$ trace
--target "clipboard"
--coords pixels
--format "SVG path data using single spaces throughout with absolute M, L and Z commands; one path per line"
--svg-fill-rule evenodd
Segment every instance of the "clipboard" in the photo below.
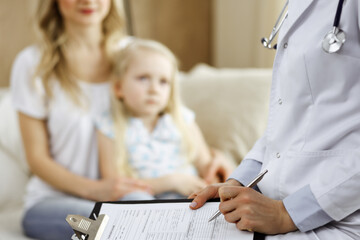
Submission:
M 123 201 L 101 202 L 96 202 L 92 211 L 89 218 L 82 216 L 69 214 L 66 219 L 66 220 L 74 231 L 79 240 L 100 240 L 103 234 L 109 220 L 109 216 L 105 214 L 101 214 L 101 209 L 103 205 L 117 205 L 115 204 L 124 205 L 149 204 L 158 204 L 164 203 L 168 204 L 175 203 L 190 203 L 193 199 L 168 199 L 164 200 L 158 199 L 160 200 L 154 200 L 132 201 Z M 266 235 L 255 232 L 253 236 L 253 240 L 264 240 Z M 212 199 L 207 202 L 219 202 L 219 199 Z

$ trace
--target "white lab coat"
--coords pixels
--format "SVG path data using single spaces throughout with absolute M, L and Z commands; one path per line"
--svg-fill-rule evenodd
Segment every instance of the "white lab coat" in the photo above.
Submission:
M 324 37 L 332 28 L 338 2 L 334 0 L 289 0 L 289 14 L 279 34 L 277 54 L 275 58 L 268 125 L 266 132 L 245 158 L 258 160 L 269 172 L 259 184 L 262 193 L 274 199 L 283 199 L 305 186 L 310 185 L 311 190 L 323 210 L 336 221 L 307 233 L 295 232 L 283 235 L 267 236 L 267 240 L 282 239 L 316 239 L 327 240 L 360 239 L 360 50 L 360 4 L 358 0 L 345 0 L 340 25 L 346 34 L 346 42 L 338 53 L 331 54 L 325 53 L 321 46 Z

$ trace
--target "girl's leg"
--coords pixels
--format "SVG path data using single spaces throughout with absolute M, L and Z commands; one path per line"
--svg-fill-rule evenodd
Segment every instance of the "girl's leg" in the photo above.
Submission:
M 136 192 L 132 192 L 124 196 L 119 200 L 123 201 L 140 200 L 154 200 L 155 198 L 154 196 L 146 192 L 138 191 L 134 191 Z
M 71 197 L 61 197 L 57 198 L 50 198 L 35 205 L 26 211 L 22 223 L 25 234 L 29 237 L 41 240 L 58 240 L 71 239 L 71 237 L 74 233 L 72 229 L 65 219 L 68 214 L 75 214 L 87 217 L 89 217 L 94 206 L 94 202 L 82 199 Z
M 187 199 L 187 196 L 182 195 L 176 192 L 166 192 L 159 194 L 155 195 L 155 198 L 158 199 Z

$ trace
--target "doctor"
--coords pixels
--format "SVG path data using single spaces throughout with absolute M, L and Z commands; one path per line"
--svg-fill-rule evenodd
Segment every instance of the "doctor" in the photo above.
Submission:
M 346 40 L 337 52 L 329 53 L 323 50 L 323 37 L 333 28 L 334 18 L 339 2 L 335 0 L 289 0 L 288 14 L 279 33 L 276 57 L 274 63 L 269 115 L 267 129 L 226 183 L 210 186 L 188 197 L 194 199 L 190 206 L 193 210 L 199 208 L 210 198 L 218 197 L 222 199 L 219 209 L 227 221 L 235 224 L 239 229 L 271 234 L 266 239 L 326 240 L 331 239 L 360 239 L 360 19 L 360 2 L 356 0 L 346 0 L 343 6 L 339 27 L 346 34 Z M 241 187 L 246 184 L 263 169 L 268 169 L 268 173 L 258 185 L 262 194 L 252 189 Z

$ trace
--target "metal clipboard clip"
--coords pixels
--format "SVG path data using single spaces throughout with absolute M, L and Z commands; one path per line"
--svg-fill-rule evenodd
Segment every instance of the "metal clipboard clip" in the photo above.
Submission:
M 100 240 L 102 234 L 104 230 L 109 219 L 108 215 L 103 214 L 99 215 L 99 217 L 95 220 L 90 219 L 79 215 L 74 215 L 71 214 L 67 215 L 66 220 L 70 226 L 71 226 L 79 240 Z

